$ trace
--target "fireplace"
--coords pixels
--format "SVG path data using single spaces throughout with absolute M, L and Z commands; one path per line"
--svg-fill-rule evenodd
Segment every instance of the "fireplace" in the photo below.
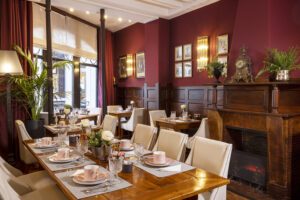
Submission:
M 267 142 L 266 133 L 260 132 L 253 130 L 231 127 L 226 127 L 229 136 L 233 144 L 233 149 L 229 171 L 229 177 L 234 180 L 248 184 L 256 188 L 260 189 L 265 190 L 266 186 L 267 172 Z

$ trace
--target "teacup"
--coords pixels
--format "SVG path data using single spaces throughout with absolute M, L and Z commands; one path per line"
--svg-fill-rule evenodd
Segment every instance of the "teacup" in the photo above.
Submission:
M 45 137 L 41 138 L 41 144 L 45 146 L 50 145 L 52 141 L 52 138 L 50 137 Z
M 156 164 L 162 164 L 166 163 L 166 155 L 164 151 L 154 151 L 153 154 L 153 162 Z
M 70 149 L 68 148 L 59 148 L 57 151 L 57 158 L 60 159 L 66 159 L 70 157 Z
M 120 148 L 123 149 L 129 149 L 131 146 L 131 141 L 128 139 L 124 139 L 120 140 Z
M 84 176 L 85 180 L 93 180 L 97 178 L 97 174 L 99 173 L 99 166 L 97 165 L 88 165 L 84 167 Z

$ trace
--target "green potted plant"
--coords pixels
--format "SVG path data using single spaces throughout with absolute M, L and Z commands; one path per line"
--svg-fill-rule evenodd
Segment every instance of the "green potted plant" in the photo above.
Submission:
M 289 80 L 289 72 L 291 71 L 299 68 L 299 50 L 296 48 L 292 47 L 285 51 L 281 51 L 277 49 L 268 49 L 266 57 L 264 61 L 264 66 L 258 73 L 256 77 L 257 78 L 266 72 L 270 72 L 270 78 L 269 76 L 270 81 L 278 80 L 279 81 L 284 81 Z
M 15 89 L 13 91 L 14 98 L 19 102 L 21 102 L 24 106 L 30 117 L 30 120 L 27 120 L 25 123 L 27 130 L 31 136 L 31 137 L 35 138 L 39 138 L 44 136 L 44 121 L 40 119 L 40 115 L 47 100 L 47 93 L 44 91 L 47 91 L 48 80 L 47 73 L 47 67 L 46 63 L 43 63 L 43 69 L 39 69 L 38 64 L 37 58 L 33 58 L 29 52 L 25 52 L 18 46 L 13 47 L 17 53 L 26 60 L 30 69 L 30 75 L 23 74 L 23 75 L 16 77 L 11 77 L 10 81 L 15 85 Z M 53 63 L 53 68 L 63 67 L 71 61 L 61 61 Z
M 111 131 L 105 131 L 101 129 L 100 130 L 94 131 L 92 131 L 90 135 L 88 137 L 89 146 L 94 156 L 101 160 L 102 161 L 106 161 L 109 155 L 110 155 L 111 149 L 112 140 L 114 139 L 114 136 Z
M 215 78 L 217 83 L 220 83 L 219 78 L 223 75 L 224 75 L 226 67 L 226 63 L 222 63 L 218 61 L 216 60 L 218 59 L 215 59 L 207 65 L 208 76 L 210 77 L 214 77 Z

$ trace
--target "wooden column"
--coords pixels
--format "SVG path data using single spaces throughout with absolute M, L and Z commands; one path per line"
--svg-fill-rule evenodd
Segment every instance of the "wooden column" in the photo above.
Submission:
M 80 92 L 81 92 L 80 89 L 80 59 L 81 58 L 73 56 L 74 66 L 74 75 L 73 92 L 73 104 L 74 108 L 80 108 L 81 95 Z
M 48 71 L 47 69 L 48 75 L 48 116 L 49 124 L 53 123 L 53 89 L 52 70 L 52 45 L 51 26 L 51 0 L 46 0 L 46 29 L 47 47 L 47 63 Z
M 106 71 L 105 52 L 106 54 L 105 49 L 106 40 L 105 35 L 105 21 L 104 14 L 105 16 L 105 11 L 104 9 L 100 9 L 100 19 L 101 25 L 100 30 L 101 38 L 100 36 L 101 46 L 100 52 L 101 54 L 101 60 L 102 78 L 102 104 L 103 114 L 104 116 L 107 112 L 107 108 L 106 93 Z

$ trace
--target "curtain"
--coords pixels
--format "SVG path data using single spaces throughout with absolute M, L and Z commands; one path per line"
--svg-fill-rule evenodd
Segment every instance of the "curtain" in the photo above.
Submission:
M 92 59 L 97 59 L 97 32 L 96 28 L 69 17 L 60 14 L 56 12 L 52 11 L 51 14 L 51 20 L 52 40 L 53 48 L 54 50 L 71 54 L 75 56 L 84 57 Z M 46 49 L 46 25 L 45 8 L 37 4 L 33 3 L 33 41 L 34 45 Z
M 111 105 L 115 104 L 115 100 L 114 102 L 115 96 L 113 82 L 114 73 L 113 52 L 113 39 L 112 34 L 111 32 L 107 30 L 106 33 L 105 55 L 106 65 L 105 67 L 106 71 L 106 95 L 107 105 Z M 98 64 L 99 68 L 98 73 L 99 77 L 98 90 L 98 103 L 99 107 L 102 107 L 102 77 L 101 52 L 101 48 L 100 31 L 98 28 Z
M 22 48 L 28 50 L 32 52 L 32 44 L 33 39 L 32 34 L 32 3 L 25 0 L 1 0 L 0 3 L 0 50 L 12 50 L 14 45 L 18 45 Z M 6 157 L 8 152 L 8 139 L 6 123 L 6 118 L 5 97 L 1 96 L 0 101 L 0 141 L 0 155 Z M 18 103 L 12 102 L 13 116 L 13 120 L 17 119 L 26 120 L 26 113 L 22 107 Z M 23 72 L 29 75 L 30 71 L 25 60 L 20 60 L 23 67 Z M 15 147 L 19 146 L 18 145 L 17 136 L 15 129 L 13 135 L 15 143 Z M 5 85 L 1 85 L 1 91 L 5 90 Z M 16 154 L 18 149 L 19 148 L 14 148 Z

